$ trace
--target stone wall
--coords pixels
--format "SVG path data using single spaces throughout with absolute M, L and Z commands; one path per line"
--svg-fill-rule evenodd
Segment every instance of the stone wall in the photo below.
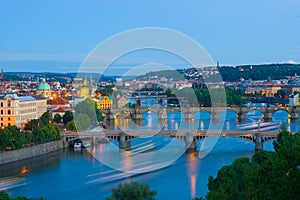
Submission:
M 0 153 L 0 165 L 3 164 L 9 163 L 25 159 L 30 158 L 48 153 L 59 150 L 64 148 L 62 139 L 59 141 L 55 141 L 47 143 L 35 145 L 35 146 L 28 147 L 17 150 L 4 152 Z

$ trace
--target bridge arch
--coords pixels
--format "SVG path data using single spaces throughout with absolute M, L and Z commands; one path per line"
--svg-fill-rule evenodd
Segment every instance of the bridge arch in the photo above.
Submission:
M 184 118 L 184 113 L 179 109 L 168 109 L 166 113 L 167 120 L 168 119 L 179 119 L 179 117 L 182 121 Z
M 290 113 L 285 109 L 277 109 L 279 110 L 275 110 L 272 114 L 272 120 L 277 121 L 283 121 L 281 120 L 286 121 L 290 118 Z
M 256 109 L 255 108 L 251 109 L 247 112 L 245 114 L 245 118 L 248 119 L 255 121 L 256 120 L 263 119 L 264 117 L 264 111 L 263 113 L 260 109 Z
M 226 110 L 219 114 L 221 115 L 219 117 L 222 121 L 235 120 L 238 118 L 238 112 L 237 114 L 234 110 L 228 109 Z
M 194 113 L 194 117 L 195 119 L 204 120 L 210 120 L 212 118 L 212 114 L 208 111 L 204 110 L 200 110 L 200 111 Z

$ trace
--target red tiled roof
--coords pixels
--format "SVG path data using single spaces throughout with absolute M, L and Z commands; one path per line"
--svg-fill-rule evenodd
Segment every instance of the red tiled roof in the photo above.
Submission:
M 47 100 L 47 104 L 50 105 L 64 105 L 69 104 L 69 101 L 63 98 L 59 97 L 55 99 L 51 99 Z
M 60 112 L 58 113 L 66 112 L 66 110 L 64 108 L 60 107 L 58 108 L 57 109 L 52 111 L 53 112 Z

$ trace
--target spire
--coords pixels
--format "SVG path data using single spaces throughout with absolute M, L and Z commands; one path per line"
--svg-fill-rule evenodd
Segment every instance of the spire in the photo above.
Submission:
M 92 76 L 92 75 L 90 75 L 90 83 L 89 83 L 92 88 L 93 81 Z
M 85 77 L 83 85 L 85 87 L 87 87 L 87 74 L 85 74 Z

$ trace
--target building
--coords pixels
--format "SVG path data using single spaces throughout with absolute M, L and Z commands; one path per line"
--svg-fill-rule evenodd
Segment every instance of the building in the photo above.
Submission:
M 61 97 L 59 97 L 55 99 L 48 99 L 47 102 L 47 109 L 53 118 L 55 115 L 56 114 L 60 114 L 62 117 L 66 111 L 74 111 L 71 108 L 70 104 L 68 100 Z
M 46 82 L 44 78 L 43 80 L 37 87 L 36 95 L 38 96 L 42 96 L 48 98 L 50 95 L 51 97 L 51 88 L 49 84 L 47 83 Z
M 0 126 L 3 127 L 14 125 L 19 126 L 17 127 L 22 128 L 26 122 L 30 120 L 39 118 L 43 113 L 47 111 L 47 106 L 46 99 L 42 98 L 35 98 L 31 96 L 18 96 L 17 94 L 13 93 L 9 93 L 5 94 L 1 94 L 0 97 Z
M 124 108 L 126 105 L 127 104 L 129 103 L 128 99 L 124 96 L 123 96 L 119 98 L 118 98 L 116 107 L 119 108 Z
M 295 94 L 297 95 L 290 95 L 289 100 L 289 104 L 287 105 L 292 106 L 299 106 L 300 105 L 299 102 L 299 94 Z
M 85 78 L 83 84 L 83 85 L 84 86 L 80 87 L 80 97 L 89 98 L 94 96 L 94 89 L 92 85 L 92 80 L 91 78 L 89 84 L 86 77 Z
M 273 97 L 277 92 L 277 91 L 281 89 L 281 86 L 268 86 L 266 87 L 265 88 L 265 96 L 268 97 Z
M 98 108 L 101 109 L 107 109 L 111 108 L 112 104 L 112 97 L 110 96 L 100 96 L 99 99 L 98 104 Z

